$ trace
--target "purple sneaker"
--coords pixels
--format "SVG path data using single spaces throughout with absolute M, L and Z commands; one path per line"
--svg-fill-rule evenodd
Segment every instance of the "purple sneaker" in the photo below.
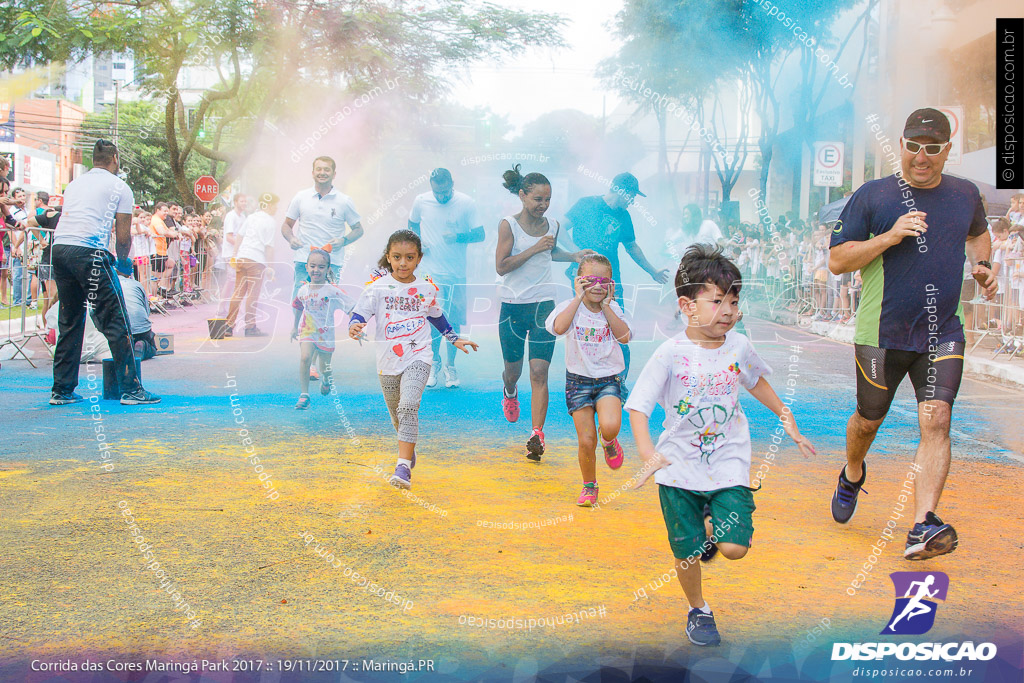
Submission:
M 398 464 L 390 480 L 390 485 L 407 490 L 412 488 L 410 467 L 404 464 Z

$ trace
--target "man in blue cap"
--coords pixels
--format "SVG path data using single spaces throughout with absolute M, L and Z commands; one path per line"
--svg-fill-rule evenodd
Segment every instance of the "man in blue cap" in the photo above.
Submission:
M 604 195 L 582 197 L 567 213 L 562 226 L 570 233 L 573 243 L 580 249 L 592 249 L 611 261 L 616 302 L 623 307 L 623 293 L 619 265 L 619 244 L 623 245 L 631 258 L 658 283 L 663 284 L 670 280 L 670 269 L 658 269 L 649 262 L 636 240 L 634 228 L 628 209 L 638 195 L 642 197 L 647 196 L 640 191 L 637 178 L 632 173 L 624 172 L 615 176 L 609 189 Z M 628 373 L 630 357 L 628 345 L 622 345 L 625 362 L 624 378 Z M 578 266 L 574 262 L 567 272 L 570 282 L 574 280 Z

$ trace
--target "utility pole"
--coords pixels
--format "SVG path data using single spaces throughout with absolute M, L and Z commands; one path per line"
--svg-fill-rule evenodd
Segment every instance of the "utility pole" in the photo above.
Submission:
M 114 80 L 115 90 L 114 117 L 113 141 L 116 147 L 118 143 L 118 121 L 119 115 L 118 111 L 119 103 L 119 90 L 120 80 Z

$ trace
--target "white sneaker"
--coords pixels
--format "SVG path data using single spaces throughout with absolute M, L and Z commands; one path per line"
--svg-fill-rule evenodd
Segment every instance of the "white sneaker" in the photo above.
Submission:
M 460 382 L 457 375 L 456 369 L 453 367 L 444 367 L 445 379 L 445 386 L 448 388 L 452 388 L 460 386 Z
M 435 387 L 437 384 L 438 365 L 432 363 L 428 379 L 426 385 L 428 388 Z

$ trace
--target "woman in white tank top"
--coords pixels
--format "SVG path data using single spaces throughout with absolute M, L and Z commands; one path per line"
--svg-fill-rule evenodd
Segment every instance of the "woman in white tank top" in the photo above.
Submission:
M 556 247 L 559 223 L 544 217 L 551 201 L 551 186 L 547 178 L 539 173 L 520 174 L 519 165 L 503 174 L 504 186 L 522 200 L 523 209 L 517 214 L 505 217 L 500 221 L 496 258 L 496 271 L 504 279 L 498 290 L 502 301 L 499 317 L 499 337 L 504 361 L 502 406 L 505 417 L 511 422 L 517 422 L 520 412 L 517 391 L 517 383 L 522 374 L 525 345 L 529 339 L 532 433 L 527 442 L 527 458 L 538 462 L 544 451 L 544 427 L 548 405 L 548 370 L 553 353 L 555 338 L 544 328 L 545 320 L 554 308 L 555 287 L 552 281 L 551 261 L 578 261 L 593 250 L 567 252 Z

